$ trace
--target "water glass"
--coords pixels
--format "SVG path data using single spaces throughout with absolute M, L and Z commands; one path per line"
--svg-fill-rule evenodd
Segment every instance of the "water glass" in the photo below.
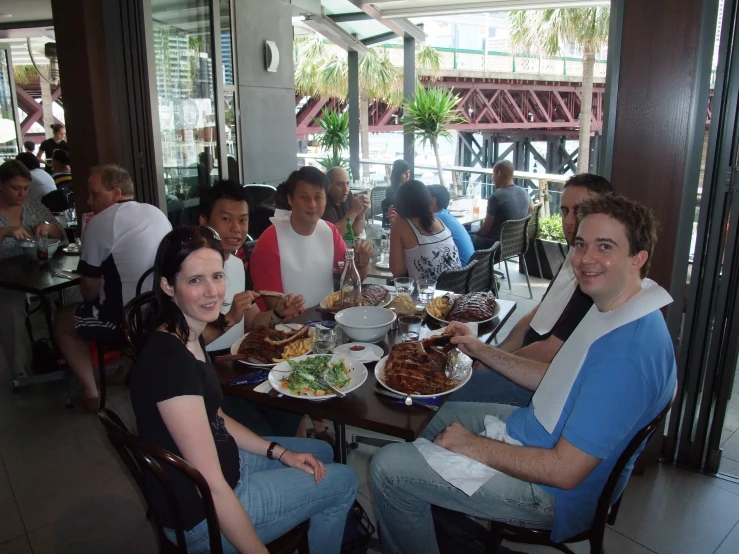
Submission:
M 380 240 L 380 260 L 384 262 L 387 261 L 388 256 L 390 247 L 390 241 L 387 237 Z
M 394 278 L 394 285 L 397 295 L 406 294 L 412 296 L 413 291 L 415 286 L 415 282 L 412 278 L 404 277 Z
M 36 235 L 37 255 L 37 259 L 43 263 L 48 261 L 49 257 L 48 246 L 48 235 Z
M 336 331 L 332 328 L 327 328 L 317 324 L 314 328 L 313 343 L 313 354 L 326 354 L 331 353 L 335 345 L 336 339 Z
M 423 318 L 416 316 L 403 316 L 398 319 L 399 328 L 401 333 L 402 342 L 415 341 L 419 339 Z
M 419 291 L 419 301 L 425 304 L 429 303 L 433 299 L 436 289 L 437 281 L 433 279 L 420 279 L 418 283 Z

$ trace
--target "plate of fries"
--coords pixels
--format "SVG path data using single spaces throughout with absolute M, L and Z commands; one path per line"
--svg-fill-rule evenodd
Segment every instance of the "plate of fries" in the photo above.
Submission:
M 446 324 L 451 323 L 446 318 L 456 299 L 464 295 L 450 293 L 443 296 L 436 297 L 426 305 L 426 311 L 428 315 L 440 322 Z M 500 305 L 496 304 L 494 313 L 492 317 L 481 321 L 477 321 L 474 323 L 482 324 L 491 321 L 497 317 L 500 312 Z
M 281 358 L 273 358 L 273 362 L 278 363 L 307 354 L 312 350 L 312 338 L 303 338 L 305 339 L 300 339 L 285 345 Z
M 324 309 L 338 308 L 341 301 L 341 293 L 339 290 L 324 297 L 320 303 L 320 307 Z M 388 290 L 385 298 L 381 301 L 374 307 L 386 307 L 393 300 L 392 293 Z

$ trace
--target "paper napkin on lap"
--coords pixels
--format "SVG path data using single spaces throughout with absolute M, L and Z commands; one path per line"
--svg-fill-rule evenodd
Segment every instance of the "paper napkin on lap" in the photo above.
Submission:
M 413 443 L 432 469 L 436 471 L 440 477 L 466 494 L 470 497 L 491 478 L 500 472 L 466 456 L 454 453 L 426 439 L 419 438 Z M 486 416 L 484 420 L 486 430 L 479 435 L 510 444 L 521 445 L 519 441 L 511 438 L 506 432 L 506 427 L 504 422 L 494 416 Z

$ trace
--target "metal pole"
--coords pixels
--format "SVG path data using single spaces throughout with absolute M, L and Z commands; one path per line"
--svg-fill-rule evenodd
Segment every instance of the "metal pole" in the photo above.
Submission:
M 358 61 L 359 57 L 358 52 L 351 50 L 348 53 L 348 99 L 349 121 L 349 147 L 350 167 L 353 181 L 360 179 L 360 129 L 359 80 Z
M 404 100 L 408 101 L 414 96 L 416 84 L 415 65 L 415 39 L 407 36 L 404 40 Z M 414 148 L 414 141 L 413 128 L 407 124 L 404 127 L 404 160 L 411 166 L 411 178 L 414 178 L 414 161 L 415 157 Z

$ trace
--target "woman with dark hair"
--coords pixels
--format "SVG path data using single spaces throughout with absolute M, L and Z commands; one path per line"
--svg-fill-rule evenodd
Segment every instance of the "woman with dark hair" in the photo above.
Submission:
M 36 157 L 40 160 L 42 160 L 44 155 L 46 164 L 51 164 L 54 150 L 60 149 L 68 151 L 68 146 L 66 140 L 66 127 L 62 124 L 52 124 L 50 127 L 53 133 L 53 137 L 45 139 L 39 146 L 39 150 Z
M 288 199 L 287 186 L 287 182 L 282 182 L 277 188 L 274 196 L 275 208 L 275 217 L 283 217 L 289 215 L 291 208 Z
M 387 191 L 386 199 L 382 201 L 383 221 L 383 226 L 389 223 L 391 225 L 397 217 L 397 214 L 394 205 L 394 198 L 401 184 L 409 180 L 411 175 L 411 168 L 404 160 L 398 159 L 393 163 L 390 176 L 390 185 Z
M 221 320 L 220 308 L 225 294 L 222 245 L 208 227 L 181 227 L 169 233 L 160 243 L 154 267 L 154 303 L 146 329 L 148 338 L 132 371 L 131 398 L 140 438 L 183 457 L 201 473 L 209 485 L 220 525 L 225 553 L 267 553 L 265 545 L 305 520 L 311 519 L 309 538 L 311 551 L 339 554 L 346 516 L 357 491 L 357 477 L 348 466 L 331 463 L 333 452 L 325 442 L 309 439 L 260 437 L 224 414 L 221 408 L 223 397 L 218 377 L 205 351 L 202 333 L 206 325 Z M 188 552 L 207 552 L 209 539 L 201 500 L 193 484 L 168 468 L 182 514 Z M 166 535 L 174 542 L 174 523 L 164 491 L 152 486 L 150 502 L 162 517 Z
M 395 207 L 399 216 L 393 226 L 390 247 L 390 268 L 394 276 L 408 276 L 414 279 L 435 279 L 444 271 L 461 267 L 458 251 L 449 229 L 433 213 L 430 208 L 431 196 L 425 185 L 416 179 L 401 184 L 395 197 Z

